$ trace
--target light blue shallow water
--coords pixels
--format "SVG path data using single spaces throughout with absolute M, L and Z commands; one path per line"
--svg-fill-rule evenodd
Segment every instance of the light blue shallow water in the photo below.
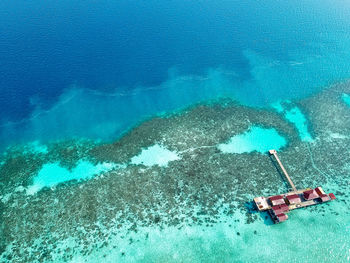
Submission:
M 343 94 L 342 98 L 345 103 L 350 106 L 350 96 L 347 94 Z
M 165 148 L 160 145 L 153 145 L 153 146 L 146 148 L 148 149 L 143 149 L 139 155 L 135 156 L 131 159 L 131 163 L 137 165 L 141 164 L 147 166 L 159 165 L 160 166 L 167 166 L 168 162 L 174 161 L 180 159 L 180 158 L 176 152 L 173 152 Z
M 278 150 L 284 147 L 287 143 L 286 139 L 282 136 L 274 129 L 269 129 L 253 126 L 249 130 L 242 134 L 237 135 L 231 138 L 227 143 L 218 145 L 218 147 L 222 152 L 227 153 L 237 153 L 239 154 L 244 153 L 248 153 L 256 151 L 262 153 L 266 153 L 272 149 Z
M 283 114 L 285 119 L 292 123 L 293 123 L 299 134 L 300 139 L 305 142 L 310 142 L 314 141 L 310 133 L 310 128 L 308 124 L 308 121 L 305 116 L 298 107 L 294 106 L 293 108 L 287 110 L 282 106 L 281 102 L 276 102 L 271 105 L 278 113 Z M 291 101 L 285 101 L 284 103 L 288 105 Z
M 90 179 L 94 176 L 100 174 L 98 173 L 106 172 L 116 167 L 116 164 L 110 163 L 104 163 L 96 165 L 93 164 L 88 161 L 82 160 L 70 171 L 66 168 L 62 167 L 59 163 L 48 163 L 44 165 L 38 173 L 33 179 L 32 185 L 28 186 L 27 193 L 31 195 L 35 194 L 43 188 L 46 187 L 50 188 L 56 186 L 61 183 L 73 180 L 85 180 Z

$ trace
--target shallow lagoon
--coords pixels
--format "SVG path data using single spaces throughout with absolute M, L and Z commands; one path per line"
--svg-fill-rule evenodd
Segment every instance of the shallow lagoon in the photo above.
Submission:
M 139 155 L 135 156 L 131 159 L 131 163 L 137 165 L 142 164 L 146 166 L 154 166 L 152 165 L 167 166 L 168 162 L 174 161 L 180 159 L 180 158 L 176 152 L 173 152 L 157 144 L 147 148 L 148 149 L 143 149 Z
M 266 154 L 270 149 L 278 150 L 286 145 L 286 139 L 279 134 L 275 129 L 269 129 L 253 126 L 247 131 L 242 134 L 237 135 L 231 138 L 228 143 L 218 145 L 218 147 L 222 152 L 227 153 L 239 153 L 237 154 L 254 152 L 255 151 Z
M 348 105 L 350 106 L 350 96 L 347 94 L 343 94 L 342 97 L 343 101 Z
M 38 173 L 38 175 L 33 178 L 33 184 L 28 187 L 27 192 L 29 194 L 34 194 L 40 190 L 45 187 L 52 187 L 56 186 L 61 183 L 73 180 L 85 180 L 90 179 L 94 176 L 107 171 L 111 170 L 116 167 L 116 164 L 110 163 L 104 163 L 95 165 L 88 161 L 84 160 L 78 162 L 74 168 L 70 171 L 62 166 L 58 163 L 48 163 L 44 165 Z

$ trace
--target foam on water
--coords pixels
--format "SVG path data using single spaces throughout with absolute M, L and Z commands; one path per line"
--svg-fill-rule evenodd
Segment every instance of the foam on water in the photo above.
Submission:
M 252 126 L 249 130 L 242 134 L 234 136 L 230 139 L 228 143 L 218 145 L 218 147 L 222 152 L 227 153 L 241 153 L 257 151 L 257 152 L 264 153 L 271 149 L 275 149 L 278 150 L 286 145 L 287 142 L 285 138 L 278 133 L 275 128 L 266 129 L 268 128 L 263 128 L 256 126 Z
M 158 144 L 149 147 L 145 149 L 143 149 L 139 155 L 135 156 L 131 159 L 131 163 L 137 165 L 142 164 L 146 166 L 151 166 L 156 165 L 163 166 L 167 166 L 169 162 L 177 160 L 181 159 L 180 158 L 176 152 L 171 151 Z
M 34 177 L 32 185 L 29 186 L 27 190 L 27 194 L 32 195 L 36 193 L 45 187 L 53 187 L 61 183 L 66 182 L 72 180 L 84 180 L 92 178 L 94 175 L 114 169 L 118 165 L 111 163 L 100 163 L 95 165 L 88 161 L 84 160 L 80 160 L 76 166 L 71 171 L 66 168 L 62 167 L 58 162 L 44 164 L 37 176 Z

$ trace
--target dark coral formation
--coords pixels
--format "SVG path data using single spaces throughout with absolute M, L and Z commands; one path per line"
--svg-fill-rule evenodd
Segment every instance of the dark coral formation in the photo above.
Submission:
M 257 152 L 242 154 L 223 154 L 215 146 L 226 141 L 235 134 L 241 133 L 253 125 L 276 128 L 288 141 L 288 145 L 280 151 L 280 156 L 299 188 L 319 186 L 333 179 L 344 192 L 335 193 L 346 204 L 348 181 L 343 179 L 349 172 L 346 165 L 350 163 L 350 137 L 339 139 L 330 135 L 334 133 L 350 135 L 350 109 L 340 100 L 342 92 L 350 92 L 350 85 L 344 82 L 310 98 L 298 102 L 298 106 L 306 113 L 311 124 L 315 141 L 311 144 L 300 141 L 295 127 L 274 111 L 245 107 L 229 101 L 197 106 L 167 117 L 151 119 L 132 130 L 115 143 L 109 144 L 95 144 L 91 142 L 77 142 L 51 143 L 46 154 L 36 153 L 8 152 L 3 158 L 4 163 L 0 168 L 0 184 L 2 196 L 9 194 L 8 200 L 0 203 L 1 221 L 0 254 L 4 251 L 6 245 L 12 244 L 11 253 L 3 253 L 2 259 L 14 259 L 24 262 L 47 260 L 51 259 L 50 251 L 55 250 L 59 241 L 71 237 L 79 240 L 80 254 L 88 254 L 98 247 L 91 246 L 91 239 L 104 240 L 103 246 L 108 244 L 112 234 L 102 230 L 129 225 L 129 231 L 136 231 L 141 226 L 154 225 L 160 227 L 171 224 L 180 228 L 184 225 L 194 224 L 210 226 L 219 221 L 219 212 L 229 215 L 240 209 L 246 216 L 246 223 L 253 222 L 259 215 L 250 212 L 247 203 L 255 196 L 278 193 L 287 190 L 268 156 Z M 72 168 L 79 159 L 86 158 L 94 162 L 106 162 L 127 163 L 145 147 L 151 146 L 157 143 L 180 154 L 181 160 L 170 162 L 167 167 L 135 165 L 129 164 L 126 168 L 117 169 L 90 180 L 82 182 L 70 182 L 57 186 L 55 190 L 45 189 L 33 196 L 27 196 L 24 191 L 16 191 L 20 185 L 26 187 L 44 163 L 59 160 L 64 167 Z M 67 251 L 60 251 L 63 259 L 69 260 L 74 252 L 68 248 Z M 321 212 L 325 208 L 316 208 Z

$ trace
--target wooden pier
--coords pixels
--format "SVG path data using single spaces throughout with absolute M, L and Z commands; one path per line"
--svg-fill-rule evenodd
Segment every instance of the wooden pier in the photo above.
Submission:
M 298 191 L 297 190 L 294 184 L 288 174 L 286 170 L 280 160 L 277 154 L 277 151 L 275 150 L 269 150 L 269 153 L 274 156 L 283 172 L 287 180 L 291 186 L 294 192 Z
M 268 211 L 274 223 L 279 223 L 284 221 L 288 219 L 288 215 L 286 215 L 289 211 L 295 209 L 309 206 L 319 204 L 330 201 L 335 199 L 334 193 L 326 194 L 320 186 L 314 189 L 309 188 L 305 189 L 297 190 L 294 184 L 288 174 L 286 170 L 278 157 L 276 150 L 270 150 L 269 153 L 274 156 L 283 172 L 293 191 L 284 194 L 271 196 L 267 197 L 262 197 L 264 196 L 254 198 L 254 202 L 256 206 L 259 211 Z

